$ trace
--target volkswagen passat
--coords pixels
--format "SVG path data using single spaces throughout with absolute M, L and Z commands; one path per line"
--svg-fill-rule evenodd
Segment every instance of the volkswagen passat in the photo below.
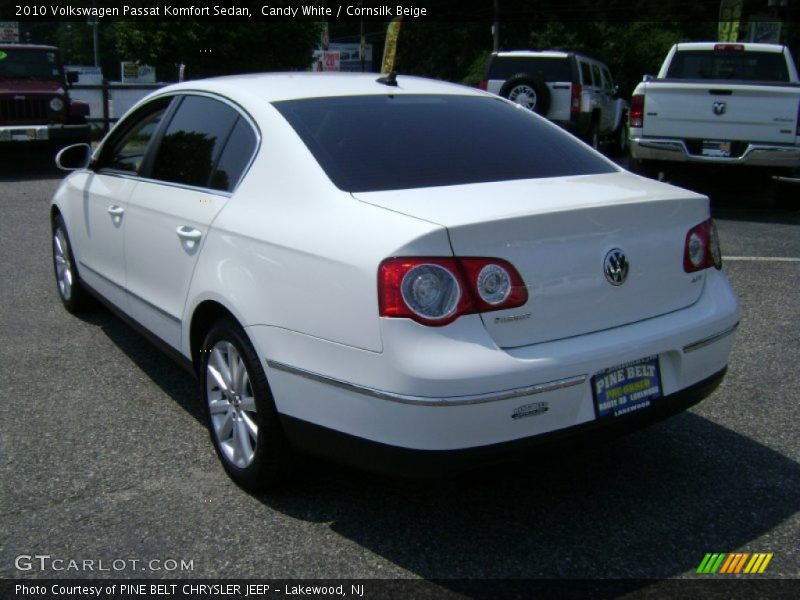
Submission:
M 709 395 L 724 375 L 739 315 L 738 302 L 721 270 L 720 248 L 706 197 L 628 173 L 544 119 L 501 98 L 456 85 L 405 76 L 270 74 L 193 81 L 162 88 L 139 103 L 118 123 L 90 157 L 89 146 L 72 146 L 58 155 L 59 166 L 74 169 L 55 194 L 51 210 L 54 265 L 58 291 L 67 311 L 84 309 L 89 294 L 101 299 L 197 374 L 212 440 L 225 469 L 240 484 L 256 488 L 277 479 L 295 448 L 385 471 L 423 473 L 463 468 L 515 454 L 538 442 L 592 432 L 630 429 L 679 411 Z

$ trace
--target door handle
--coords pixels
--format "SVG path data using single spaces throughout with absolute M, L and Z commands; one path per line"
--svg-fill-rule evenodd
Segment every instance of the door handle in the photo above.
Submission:
M 189 226 L 183 225 L 184 226 L 179 226 L 176 230 L 177 235 L 184 240 L 188 242 L 195 243 L 201 239 L 203 234 L 198 230 Z
M 115 217 L 120 217 L 122 216 L 124 212 L 124 208 L 121 207 L 116 205 L 113 205 L 107 208 L 108 213 Z

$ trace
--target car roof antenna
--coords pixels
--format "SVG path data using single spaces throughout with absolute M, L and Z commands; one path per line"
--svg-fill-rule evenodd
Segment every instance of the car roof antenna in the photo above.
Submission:
M 397 71 L 391 71 L 385 76 L 379 77 L 376 81 L 379 83 L 389 86 L 396 87 L 398 86 L 397 79 Z

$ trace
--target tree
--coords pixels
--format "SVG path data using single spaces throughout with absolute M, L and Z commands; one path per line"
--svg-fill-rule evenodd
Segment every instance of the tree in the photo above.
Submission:
M 283 70 L 304 70 L 310 65 L 313 48 L 318 44 L 321 25 L 315 22 L 300 21 L 267 23 L 263 22 L 246 23 L 238 22 L 232 27 L 221 27 L 219 23 L 211 21 L 173 20 L 175 21 L 116 22 L 111 25 L 116 51 L 121 59 L 135 61 L 155 66 L 160 79 L 167 80 L 177 78 L 177 65 L 184 63 L 187 68 L 187 76 L 191 78 L 240 73 Z

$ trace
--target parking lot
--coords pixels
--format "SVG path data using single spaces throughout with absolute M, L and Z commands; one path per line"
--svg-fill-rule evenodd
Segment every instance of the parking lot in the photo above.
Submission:
M 742 318 L 727 377 L 715 394 L 685 414 L 617 441 L 453 479 L 413 482 L 379 477 L 313 460 L 304 460 L 296 477 L 284 488 L 265 495 L 251 495 L 234 486 L 219 465 L 202 422 L 195 381 L 105 309 L 77 319 L 62 309 L 53 282 L 47 205 L 61 175 L 29 169 L 20 174 L 0 174 L 0 253 L 4 265 L 0 301 L 0 377 L 4 392 L 0 408 L 0 577 L 11 577 L 398 578 L 692 578 L 705 553 L 738 551 L 775 553 L 765 577 L 800 578 L 800 435 L 800 206 L 775 209 L 760 185 L 745 180 L 704 183 L 720 231 L 725 269 L 742 301 Z M 126 560 L 125 568 L 107 573 L 16 567 L 16 556 L 38 554 L 68 560 Z M 191 569 L 167 569 L 167 560 L 191 562 Z

